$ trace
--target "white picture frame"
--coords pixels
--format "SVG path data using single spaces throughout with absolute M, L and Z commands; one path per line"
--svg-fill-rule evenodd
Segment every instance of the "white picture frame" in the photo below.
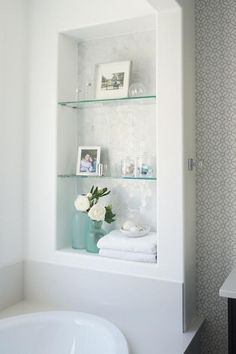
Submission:
M 114 62 L 102 64 L 97 64 L 96 87 L 96 99 L 110 99 L 117 98 L 128 97 L 128 92 L 130 79 L 130 75 L 131 61 L 120 61 L 118 62 Z
M 99 175 L 98 167 L 100 163 L 101 147 L 99 146 L 79 146 L 78 149 L 78 155 L 77 162 L 76 175 L 81 175 L 88 176 L 95 175 L 93 176 Z

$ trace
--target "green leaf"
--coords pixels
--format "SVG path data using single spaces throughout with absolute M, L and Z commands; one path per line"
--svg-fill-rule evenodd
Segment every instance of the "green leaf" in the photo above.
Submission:
M 96 187 L 93 185 L 90 191 L 90 192 L 92 195 L 92 197 L 90 199 L 91 206 L 92 206 L 97 203 L 98 203 L 99 199 L 100 198 L 106 196 L 110 194 L 110 192 L 107 187 L 105 187 L 100 190 L 99 191 L 98 186 Z
M 105 193 L 104 192 L 103 196 L 109 195 L 110 193 L 110 191 L 109 191 Z
M 115 221 L 115 216 L 117 215 L 113 213 L 112 210 L 112 206 L 110 203 L 109 205 L 105 207 L 106 211 L 105 216 L 105 221 L 110 224 L 111 223 Z

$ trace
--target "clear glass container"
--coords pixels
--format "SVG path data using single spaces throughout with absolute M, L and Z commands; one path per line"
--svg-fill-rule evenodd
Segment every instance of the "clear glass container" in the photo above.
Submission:
M 136 159 L 135 172 L 135 176 L 138 177 L 142 178 L 145 177 L 153 177 L 155 168 L 154 167 L 154 157 L 150 156 L 147 155 L 149 154 L 143 154 L 145 155 L 138 156 Z
M 127 157 L 121 161 L 121 175 L 124 176 L 134 176 L 135 174 L 135 159 L 131 157 Z
M 142 77 L 140 76 L 140 72 L 136 71 L 135 70 L 132 74 L 131 72 L 131 83 L 129 87 L 129 95 L 130 97 L 143 96 L 145 95 L 147 90 L 146 89 L 145 85 L 144 85 Z
M 130 97 L 134 97 L 138 96 L 136 97 L 142 96 L 144 95 L 146 91 L 146 87 L 144 86 L 145 85 L 139 82 L 134 82 L 136 83 L 132 83 L 129 88 L 129 95 Z

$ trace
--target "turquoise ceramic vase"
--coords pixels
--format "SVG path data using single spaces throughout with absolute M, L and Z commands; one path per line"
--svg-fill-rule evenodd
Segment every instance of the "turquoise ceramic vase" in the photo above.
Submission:
M 99 251 L 98 246 L 97 248 L 97 243 L 101 237 L 102 237 L 106 234 L 104 230 L 102 228 L 102 221 L 95 221 L 90 219 L 89 222 L 89 228 L 87 237 L 86 242 L 86 250 L 89 252 L 94 253 L 98 253 Z
M 76 212 L 73 217 L 72 222 L 72 248 L 77 249 L 85 249 L 86 247 L 86 239 L 88 235 L 89 227 L 89 222 L 90 218 L 89 218 L 87 213 L 76 211 Z

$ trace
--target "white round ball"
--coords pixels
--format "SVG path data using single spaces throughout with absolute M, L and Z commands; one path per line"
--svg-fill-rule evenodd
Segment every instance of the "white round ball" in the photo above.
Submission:
M 128 220 L 125 222 L 124 223 L 122 227 L 124 230 L 129 231 L 130 231 L 131 228 L 135 226 L 134 222 L 130 220 Z
M 135 233 L 133 232 L 138 232 L 139 230 L 140 229 L 136 226 L 132 226 L 129 231 Z

